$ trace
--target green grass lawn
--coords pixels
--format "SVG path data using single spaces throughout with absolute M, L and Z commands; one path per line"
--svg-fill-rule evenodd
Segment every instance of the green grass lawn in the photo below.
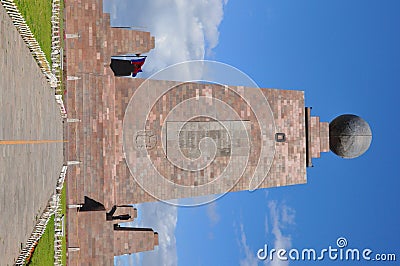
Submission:
M 64 36 L 64 25 L 65 27 L 64 18 L 64 1 L 61 1 L 60 4 L 60 32 L 61 36 Z M 59 94 L 63 95 L 64 98 L 65 87 L 65 85 L 62 81 L 63 81 L 63 77 L 64 73 L 62 71 L 61 75 L 61 85 L 59 89 Z M 65 38 L 61 38 L 61 47 L 63 50 L 65 46 L 64 39 Z M 63 58 L 60 59 L 63 60 Z
M 55 228 L 54 223 L 54 214 L 50 219 L 46 228 L 45 232 L 39 241 L 32 256 L 29 266 L 41 266 L 54 265 L 54 242 L 55 238 L 54 233 Z M 64 186 L 62 190 L 61 199 L 61 215 L 66 215 L 66 187 Z M 62 265 L 66 265 L 66 237 L 64 236 L 62 240 Z
M 53 266 L 54 264 L 54 239 L 55 241 L 54 232 L 54 214 L 50 219 L 47 225 L 46 229 L 44 233 L 40 239 L 34 251 L 30 261 L 29 266 Z
M 14 0 L 17 5 L 19 10 L 27 22 L 27 23 L 46 56 L 47 60 L 51 63 L 51 23 L 52 7 L 51 0 Z
M 54 214 L 50 219 L 46 228 L 45 232 L 39 241 L 32 256 L 29 266 L 41 266 L 54 265 L 54 242 L 55 238 L 54 233 Z M 66 215 L 66 187 L 64 186 L 62 190 L 61 199 L 61 215 Z M 62 240 L 62 265 L 66 265 L 66 237 L 64 236 Z
M 29 26 L 40 46 L 45 54 L 48 61 L 51 65 L 51 26 L 52 4 L 52 0 L 14 0 L 17 5 L 19 10 L 27 22 Z M 60 25 L 61 36 L 63 36 L 64 22 L 63 18 L 64 2 L 61 0 L 60 16 L 61 14 Z M 63 95 L 65 88 L 62 82 L 60 88 L 58 88 L 57 93 Z M 64 41 L 61 37 L 61 47 L 64 47 Z M 62 81 L 62 75 L 61 78 Z
M 66 224 L 66 184 L 64 183 L 61 196 L 61 212 L 63 216 L 64 214 L 64 224 Z M 64 234 L 64 236 L 62 240 L 62 265 L 66 265 L 66 238 L 65 233 Z M 64 232 L 67 229 L 65 228 L 64 228 Z

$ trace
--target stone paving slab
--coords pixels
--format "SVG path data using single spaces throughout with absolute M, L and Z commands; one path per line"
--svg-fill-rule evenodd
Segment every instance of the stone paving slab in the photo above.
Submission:
M 8 145 L 0 144 L 0 265 L 12 265 L 19 254 L 21 243 L 25 243 L 29 237 L 35 225 L 35 218 L 40 216 L 52 194 L 63 163 L 63 142 L 56 143 Z M 62 121 L 59 110 L 54 99 L 54 94 L 22 39 L 16 30 L 1 4 L 0 5 L 0 140 L 63 140 Z

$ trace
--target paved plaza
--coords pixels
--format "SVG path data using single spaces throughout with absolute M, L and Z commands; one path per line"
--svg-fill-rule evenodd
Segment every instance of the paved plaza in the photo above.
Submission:
M 38 66 L 2 6 L 0 5 L 0 132 L 0 252 L 0 265 L 13 265 L 14 260 L 19 256 L 21 244 L 26 242 L 30 235 L 38 218 L 44 209 L 54 189 L 63 164 L 63 125 L 59 110 L 54 99 L 54 93 L 45 79 Z M 16 140 L 28 141 L 35 140 L 43 141 L 42 143 L 32 144 L 18 144 L 11 142 Z

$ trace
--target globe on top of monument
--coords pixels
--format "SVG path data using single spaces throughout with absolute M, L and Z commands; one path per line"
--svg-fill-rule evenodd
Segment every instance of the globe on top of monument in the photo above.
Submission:
M 371 143 L 372 139 L 372 133 L 370 128 L 367 122 L 360 117 L 355 115 L 350 114 L 347 114 L 336 117 L 329 125 L 329 138 L 330 150 L 337 155 L 343 158 L 354 158 L 358 157 L 363 154 L 367 151 Z

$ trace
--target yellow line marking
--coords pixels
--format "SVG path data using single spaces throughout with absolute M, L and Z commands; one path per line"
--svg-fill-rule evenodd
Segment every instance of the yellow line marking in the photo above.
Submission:
M 55 143 L 62 143 L 69 142 L 66 140 L 0 140 L 0 145 L 13 145 L 30 144 L 38 144 Z

